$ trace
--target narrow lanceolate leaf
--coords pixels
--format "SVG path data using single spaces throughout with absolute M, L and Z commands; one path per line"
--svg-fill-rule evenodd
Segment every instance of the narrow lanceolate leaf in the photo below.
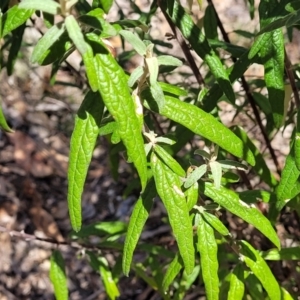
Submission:
M 51 258 L 50 273 L 50 279 L 54 288 L 54 292 L 56 300 L 67 300 L 68 298 L 67 278 L 66 277 L 65 266 L 63 258 L 61 254 L 58 250 L 55 250 L 52 254 Z
M 198 229 L 197 230 L 198 242 L 197 247 L 200 254 L 200 260 L 203 280 L 204 282 L 206 294 L 206 299 L 210 300 L 214 300 L 219 298 L 219 292 L 218 263 L 218 256 L 217 258 L 218 247 L 215 239 L 214 232 L 213 228 L 203 219 L 201 215 L 198 215 L 199 217 Z
M 189 174 L 185 182 L 184 183 L 184 187 L 187 188 L 191 187 L 194 184 L 206 173 L 207 169 L 207 164 L 206 166 L 205 164 L 198 167 Z
M 275 191 L 277 198 L 276 203 L 271 205 L 269 215 L 272 220 L 275 220 L 278 214 L 288 201 L 300 193 L 300 184 L 299 180 L 300 172 L 296 165 L 294 153 L 294 145 L 293 145 L 288 156 L 287 156 L 284 168 L 282 172 L 281 179 Z
M 44 1 L 36 0 L 24 0 L 19 4 L 19 8 L 25 9 L 29 9 L 40 10 L 47 13 L 54 15 L 58 14 L 60 9 L 60 4 L 52 0 L 42 0 Z
M 163 291 L 165 292 L 168 288 L 174 281 L 174 280 L 179 273 L 183 267 L 183 263 L 181 257 L 180 258 L 179 254 L 176 254 L 174 258 L 169 265 L 163 279 L 162 286 Z
M 152 152 L 151 157 L 151 166 L 153 173 L 158 194 L 162 200 L 166 208 L 171 226 L 176 240 L 178 244 L 179 251 L 183 261 L 187 274 L 189 274 L 193 271 L 194 265 L 194 257 L 193 234 L 192 224 L 190 219 L 185 197 L 181 189 L 181 182 L 178 176 L 175 174 Z
M 264 65 L 265 73 L 265 80 L 268 91 L 268 97 L 271 105 L 274 123 L 276 128 L 280 128 L 284 120 L 285 107 L 284 103 L 285 97 L 284 74 L 284 58 L 285 54 L 284 45 L 284 39 L 282 29 L 278 29 L 272 33 L 268 33 L 265 35 L 270 35 L 270 38 L 268 42 L 260 51 L 262 61 Z
M 245 241 L 241 241 L 240 244 L 241 245 L 240 254 L 242 255 L 241 258 L 259 280 L 264 288 L 267 292 L 271 300 L 281 300 L 281 291 L 278 283 L 271 271 L 269 267 L 265 261 L 260 255 L 249 243 Z
M 233 132 L 221 123 L 217 121 L 214 117 L 195 106 L 188 103 L 183 102 L 178 99 L 165 95 L 165 105 L 163 109 L 159 111 L 160 114 L 180 124 L 181 124 L 195 133 L 200 135 L 210 140 L 232 154 L 247 161 L 251 165 L 255 165 L 255 160 L 253 154 Z M 146 91 L 143 95 L 147 101 L 147 103 L 152 110 L 157 111 L 157 107 L 155 102 Z
M 250 206 L 246 203 L 240 200 L 238 194 L 230 190 L 220 186 L 220 189 L 216 189 L 212 184 L 207 182 L 205 185 L 201 183 L 203 190 L 204 194 L 209 197 L 229 211 L 238 216 L 242 219 L 251 224 L 260 231 L 271 241 L 280 249 L 280 241 L 269 220 L 254 206 Z
M 140 237 L 142 230 L 147 220 L 153 203 L 153 199 L 156 195 L 156 191 L 155 186 L 153 179 L 148 183 L 143 194 L 139 198 L 137 202 L 134 207 L 133 211 L 131 215 L 125 240 L 122 261 L 123 272 L 127 277 L 129 274 L 130 268 L 133 256 L 133 253 L 136 246 Z
M 230 233 L 226 227 L 221 221 L 219 218 L 214 215 L 210 213 L 208 213 L 204 211 L 202 214 L 203 217 L 206 221 L 209 224 L 217 231 L 221 234 L 225 236 L 230 235 Z
M 103 282 L 104 287 L 109 299 L 112 300 L 116 300 L 120 295 L 120 293 L 110 270 L 109 267 L 108 263 L 105 257 L 101 256 L 96 256 L 93 252 L 89 251 L 86 253 L 89 255 L 90 263 L 92 267 L 95 271 L 100 273 L 102 282 Z
M 84 184 L 89 166 L 101 123 L 101 120 L 104 106 L 99 93 L 88 92 L 78 112 L 76 117 L 74 130 L 72 134 L 70 145 L 70 155 L 68 173 L 68 181 L 69 185 L 68 190 L 68 204 L 70 217 L 72 226 L 75 231 L 79 231 L 81 226 L 81 197 L 83 190 Z
M 31 62 L 33 63 L 40 62 L 49 48 L 59 39 L 64 32 L 65 28 L 64 24 L 61 24 L 61 26 L 55 25 L 50 28 L 46 33 L 38 42 L 34 48 L 31 58 Z
M 105 290 L 109 298 L 109 299 L 113 300 L 117 299 L 120 295 L 120 293 L 116 284 L 113 278 L 111 270 L 109 268 L 107 260 L 102 256 L 103 257 L 98 257 L 99 266 L 99 270 L 103 284 L 104 284 Z
M 188 188 L 185 192 L 185 193 L 187 200 L 187 206 L 189 211 L 196 205 L 199 197 L 199 186 L 197 182 L 196 182 Z
M 157 59 L 159 65 L 174 66 L 180 66 L 182 65 L 182 61 L 178 59 L 175 57 L 168 55 L 160 55 L 162 56 L 158 56 Z
M 101 94 L 104 102 L 109 111 L 118 124 L 118 132 L 127 150 L 128 156 L 135 166 L 141 179 L 142 192 L 145 189 L 147 180 L 147 163 L 143 138 L 141 132 L 141 125 L 136 108 L 130 93 L 127 82 L 127 78 L 123 70 L 112 56 L 110 53 L 98 53 L 95 57 L 95 65 L 97 76 L 99 91 Z
M 156 153 L 173 172 L 182 177 L 185 177 L 185 172 L 184 170 L 178 162 L 163 148 L 157 144 L 156 143 L 153 147 L 153 148 Z
M 73 42 L 79 52 L 83 55 L 88 51 L 89 47 L 85 40 L 82 31 L 81 33 L 81 29 L 74 16 L 72 15 L 70 15 L 65 18 L 65 25 L 70 38 Z
M 209 164 L 211 171 L 214 182 L 216 189 L 219 189 L 221 184 L 222 172 L 222 168 L 220 163 L 216 161 L 213 161 L 209 163 Z
M 26 22 L 34 12 L 34 10 L 32 9 L 22 9 L 17 5 L 15 5 L 12 7 L 3 15 L 2 20 L 2 34 L 0 29 L 0 36 L 3 37 L 18 27 Z
M 4 115 L 2 109 L 1 104 L 1 100 L 0 103 L 0 128 L 1 128 L 6 131 L 9 132 L 13 132 L 13 130 L 9 127 L 7 123 Z
M 220 59 L 219 58 L 210 46 L 206 38 L 202 33 L 199 27 L 193 22 L 192 18 L 189 14 L 185 12 L 184 8 L 180 5 L 178 1 L 173 1 L 173 7 L 168 7 L 168 1 L 160 1 L 160 6 L 169 16 L 177 27 L 179 28 L 183 35 L 188 41 L 197 54 L 205 61 L 213 74 L 216 78 L 220 87 L 225 94 L 231 102 L 235 103 L 235 97 L 230 80 L 229 81 L 228 75 Z
M 136 52 L 142 56 L 143 56 L 147 53 L 146 52 L 147 47 L 139 37 L 139 36 L 135 34 L 128 30 L 122 30 L 118 33 L 135 49 Z
M 244 272 L 243 268 L 241 264 L 238 264 L 234 269 L 230 277 L 230 286 L 228 294 L 228 300 L 242 300 L 244 295 L 245 286 L 244 285 Z
M 272 249 L 268 251 L 262 253 L 262 257 L 266 260 L 272 260 L 276 261 L 283 260 L 300 260 L 300 247 L 293 247 L 289 248 L 284 248 L 280 250 L 276 249 Z

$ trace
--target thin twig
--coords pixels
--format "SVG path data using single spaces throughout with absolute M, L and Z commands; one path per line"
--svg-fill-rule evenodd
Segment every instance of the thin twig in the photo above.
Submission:
M 188 62 L 197 81 L 201 88 L 205 85 L 204 80 L 200 72 L 190 51 L 190 49 L 182 35 L 179 29 L 175 26 L 173 22 L 169 16 L 164 10 L 161 5 L 160 0 L 157 1 L 157 2 L 172 31 L 174 36 L 178 42 Z
M 258 125 L 260 129 L 264 139 L 267 147 L 269 151 L 275 166 L 278 174 L 280 175 L 281 173 L 281 169 L 278 160 L 267 133 L 264 127 L 257 107 L 255 101 L 251 92 L 248 84 L 243 75 L 241 78 L 242 82 L 242 86 L 246 94 L 248 101 L 249 102 L 252 109 Z M 208 2 L 212 7 L 215 13 L 216 18 L 217 20 L 217 24 L 222 34 L 224 41 L 228 43 L 231 43 L 227 34 L 220 19 L 212 1 L 213 0 L 208 0 Z M 238 60 L 234 57 L 232 57 L 233 62 L 235 62 Z

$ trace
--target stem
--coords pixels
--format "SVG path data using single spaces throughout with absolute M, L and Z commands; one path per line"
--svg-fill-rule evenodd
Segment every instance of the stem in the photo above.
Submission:
M 246 94 L 247 99 L 252 109 L 258 125 L 260 129 L 264 139 L 273 161 L 277 172 L 280 176 L 281 172 L 281 167 L 280 169 L 279 163 L 274 150 L 271 144 L 270 140 L 264 127 L 257 107 L 254 99 L 252 95 L 248 84 L 243 75 L 241 78 L 242 82 L 242 86 Z M 231 43 L 227 34 L 219 17 L 212 1 L 213 0 L 208 0 L 208 2 L 212 7 L 215 13 L 217 21 L 218 26 L 222 34 L 224 41 L 228 43 Z M 233 62 L 235 62 L 238 60 L 234 57 L 232 57 Z

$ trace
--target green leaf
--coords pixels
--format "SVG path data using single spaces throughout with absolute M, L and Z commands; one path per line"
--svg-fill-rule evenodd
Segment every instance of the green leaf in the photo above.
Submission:
M 171 226 L 176 240 L 177 241 L 180 254 L 184 263 L 185 269 L 188 274 L 192 273 L 194 266 L 194 257 L 193 234 L 192 224 L 190 219 L 185 197 L 180 187 L 181 183 L 179 177 L 175 174 L 152 152 L 151 157 L 151 169 L 152 169 L 157 191 L 166 208 Z
M 2 29 L 0 29 L 0 36 L 3 37 L 5 36 L 13 30 L 17 28 L 26 22 L 34 12 L 34 10 L 32 9 L 20 9 L 20 7 L 16 5 L 12 7 L 3 15 L 2 20 Z
M 257 174 L 261 177 L 263 181 L 269 185 L 271 187 L 275 187 L 278 183 L 274 176 L 267 165 L 263 156 L 252 141 L 247 135 L 247 134 L 241 127 L 237 126 L 235 126 L 233 130 L 234 133 L 241 139 L 248 149 L 254 154 L 256 163 L 253 167 L 253 168 Z
M 118 124 L 118 132 L 127 150 L 128 156 L 135 166 L 141 179 L 142 192 L 145 189 L 147 180 L 147 164 L 143 138 L 141 132 L 141 125 L 138 114 L 136 111 L 135 105 L 131 96 L 127 82 L 127 77 L 122 69 L 110 53 L 104 53 L 103 52 L 95 54 L 94 64 L 97 76 L 96 77 L 99 91 L 106 106 L 109 111 Z
M 199 213 L 198 216 L 198 226 L 197 230 L 198 242 L 197 247 L 200 254 L 200 260 L 203 280 L 204 282 L 206 294 L 206 299 L 210 300 L 214 300 L 219 298 L 219 294 L 218 261 L 217 253 L 218 251 L 218 247 L 215 239 L 214 232 L 213 228 L 208 224 L 205 221 Z
M 70 15 L 65 18 L 65 25 L 70 38 L 73 42 L 79 52 L 83 55 L 89 50 L 89 46 L 86 42 L 84 38 L 83 34 L 81 31 L 81 29 L 74 16 L 72 15 Z
M 161 6 L 167 13 L 175 25 L 179 28 L 183 35 L 188 41 L 197 54 L 206 62 L 212 73 L 216 78 L 221 88 L 230 101 L 233 103 L 235 102 L 235 97 L 230 80 L 229 79 L 226 71 L 220 59 L 219 58 L 210 46 L 207 40 L 201 31 L 199 27 L 194 24 L 192 18 L 177 1 L 174 1 L 172 7 L 170 7 L 170 3 L 167 1 L 161 1 Z
M 168 55 L 161 55 L 157 57 L 158 65 L 175 66 L 177 67 L 182 65 L 182 61 L 175 57 Z
M 112 0 L 93 0 L 92 4 L 92 8 L 98 8 L 98 7 L 103 9 L 106 12 L 104 13 L 108 13 L 114 1 Z
M 131 74 L 128 80 L 128 85 L 129 87 L 133 87 L 133 86 L 143 74 L 144 72 L 144 70 L 142 66 L 138 66 Z
M 189 211 L 197 204 L 199 196 L 199 186 L 197 182 L 196 182 L 188 188 L 185 192 L 185 193 L 187 200 L 187 206 Z
M 213 6 L 209 4 L 206 9 L 205 12 L 203 23 L 204 30 L 206 38 L 214 40 L 218 40 L 218 28 L 216 15 L 215 10 Z
M 253 247 L 249 243 L 245 241 L 241 241 L 240 244 L 241 247 L 240 252 L 241 258 L 259 280 L 268 294 L 271 300 L 281 300 L 281 291 L 277 281 L 265 261 Z
M 293 145 L 288 156 L 287 156 L 284 168 L 283 168 L 280 181 L 275 191 L 277 198 L 276 203 L 271 205 L 269 213 L 270 219 L 275 221 L 278 214 L 285 205 L 300 192 L 300 182 L 299 180 L 300 172 L 297 167 L 295 162 L 294 151 L 294 145 Z
M 58 300 L 67 300 L 68 298 L 67 277 L 66 279 L 65 264 L 63 258 L 61 254 L 58 250 L 55 250 L 52 254 L 50 260 L 50 278 L 52 285 L 53 283 L 55 298 Z
M 34 48 L 31 58 L 31 62 L 34 63 L 39 62 L 37 63 L 42 63 L 43 60 L 50 47 L 56 42 L 57 42 L 62 35 L 65 31 L 65 27 L 64 24 L 59 24 L 61 25 L 55 24 L 57 25 L 52 26 L 38 42 Z
M 70 153 L 68 173 L 68 181 L 69 185 L 68 190 L 68 204 L 70 217 L 72 226 L 75 231 L 79 231 L 81 226 L 81 197 L 88 169 L 92 156 L 101 123 L 102 115 L 104 106 L 99 93 L 88 92 L 80 107 L 75 120 L 75 125 L 70 144 Z
M 108 265 L 108 263 L 105 257 L 103 256 L 97 256 L 92 252 L 88 251 L 87 253 L 89 256 L 91 265 L 94 270 L 100 273 L 102 282 L 103 282 L 105 290 L 109 298 L 109 299 L 113 300 L 118 299 L 116 298 L 120 296 L 120 293 Z
M 272 110 L 273 117 L 276 128 L 280 128 L 284 120 L 285 110 L 284 102 L 285 98 L 284 73 L 284 58 L 285 56 L 283 31 L 279 29 L 271 33 L 265 34 L 269 36 L 268 43 L 264 47 L 260 49 L 260 53 L 261 59 L 264 65 L 265 73 L 265 80 L 268 91 L 268 95 Z
M 127 229 L 127 227 L 125 223 L 120 221 L 114 221 L 110 222 L 99 222 L 92 224 L 83 226 L 80 230 L 80 231 L 73 233 L 71 233 L 71 235 L 76 237 L 83 238 L 88 237 L 93 235 L 98 237 L 108 235 L 116 235 L 118 234 L 125 233 Z
M 209 163 L 210 168 L 216 189 L 219 189 L 221 185 L 222 171 L 222 167 L 220 163 L 216 161 L 213 161 Z
M 225 150 L 238 157 L 245 159 L 250 165 L 254 165 L 255 163 L 254 157 L 251 151 L 245 147 L 242 141 L 231 131 L 221 123 L 217 121 L 214 117 L 195 106 L 181 101 L 172 97 L 165 95 L 165 105 L 163 109 L 159 111 L 160 114 L 178 123 L 183 125 L 195 133 L 200 135 L 208 139 L 221 147 Z M 157 106 L 155 102 L 145 90 L 141 95 L 148 101 L 143 103 L 153 110 L 158 112 Z
M 270 222 L 256 207 L 250 206 L 244 202 L 240 200 L 238 194 L 230 190 L 220 186 L 220 189 L 216 189 L 211 183 L 206 182 L 205 185 L 201 183 L 200 187 L 202 186 L 204 194 L 231 212 L 247 222 L 251 224 L 261 232 L 271 241 L 275 244 L 277 248 L 280 248 L 280 241 Z
M 184 183 L 184 187 L 187 188 L 191 187 L 193 185 L 206 173 L 207 169 L 207 165 L 203 164 L 205 165 L 202 165 L 193 170 L 188 176 L 185 182 Z
M 146 50 L 147 48 L 143 41 L 135 34 L 130 31 L 126 30 L 122 30 L 118 33 L 130 44 L 131 44 L 134 49 L 139 55 L 144 56 L 146 55 Z
M 150 86 L 150 91 L 153 98 L 156 102 L 160 112 L 161 111 L 164 109 L 165 103 L 165 97 L 162 89 L 158 83 L 159 82 L 153 82 Z
M 24 9 L 36 10 L 40 10 L 47 13 L 54 15 L 56 15 L 60 13 L 60 4 L 52 0 L 42 0 L 44 1 L 36 0 L 24 0 L 20 3 L 19 4 L 19 8 Z
M 177 96 L 187 96 L 188 94 L 187 90 L 181 88 L 177 86 L 173 85 L 163 82 L 159 82 L 159 84 L 165 93 L 166 93 Z
M 202 214 L 203 217 L 206 221 L 212 227 L 222 235 L 226 236 L 230 235 L 230 233 L 226 227 L 221 221 L 219 218 L 212 214 L 207 212 L 203 211 Z
M 135 205 L 131 215 L 125 240 L 124 245 L 124 249 L 123 253 L 122 262 L 123 273 L 127 276 L 129 275 L 130 268 L 133 256 L 134 249 L 135 249 L 139 239 L 142 231 L 147 220 L 153 203 L 153 199 L 156 195 L 156 190 L 155 185 L 152 179 L 148 184 L 143 194 L 139 198 Z
M 154 87 L 155 87 L 156 84 L 158 86 L 155 88 L 159 89 L 161 94 L 163 95 L 162 89 L 161 88 L 157 82 L 157 80 L 159 68 L 157 57 L 146 57 L 145 60 L 147 67 L 148 68 L 150 85 Z
M 181 258 L 178 253 L 177 253 L 174 258 L 169 265 L 166 271 L 165 275 L 163 279 L 162 286 L 163 291 L 165 292 L 174 281 L 174 280 L 179 273 L 183 267 L 183 263 Z
M 1 128 L 6 131 L 9 132 L 13 132 L 13 130 L 9 127 L 7 123 L 4 115 L 2 110 L 1 103 L 0 101 L 0 128 Z
M 266 260 L 278 261 L 281 260 L 300 260 L 300 247 L 292 247 L 288 248 L 284 248 L 280 250 L 276 249 L 272 249 L 268 251 L 266 251 L 262 253 L 262 257 Z
M 245 288 L 244 283 L 244 272 L 243 268 L 241 264 L 238 264 L 234 269 L 230 277 L 230 288 L 228 294 L 228 300 L 242 300 L 244 295 Z
M 156 153 L 162 160 L 173 172 L 179 176 L 184 177 L 185 177 L 185 173 L 186 174 L 184 170 L 178 162 L 163 148 L 157 144 L 156 144 L 152 146 L 154 147 L 153 148 Z

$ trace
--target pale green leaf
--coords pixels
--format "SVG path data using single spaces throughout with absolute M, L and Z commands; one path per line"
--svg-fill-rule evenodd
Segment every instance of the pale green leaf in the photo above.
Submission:
M 220 163 L 216 161 L 213 161 L 209 163 L 210 168 L 216 189 L 219 189 L 221 185 L 222 171 L 222 167 Z
M 165 106 L 165 97 L 162 89 L 158 83 L 159 82 L 153 82 L 150 86 L 150 91 L 152 95 L 153 99 L 155 99 L 156 103 L 158 107 L 160 113 L 164 108 Z
M 245 241 L 240 242 L 241 247 L 240 252 L 241 258 L 259 280 L 268 294 L 271 300 L 281 300 L 281 291 L 278 283 L 271 271 L 269 267 L 265 261 L 259 254 L 249 243 Z
M 158 65 L 177 66 L 175 67 L 177 67 L 182 65 L 182 61 L 172 56 L 168 55 L 162 55 L 157 57 Z
M 210 300 L 214 300 L 219 298 L 219 287 L 218 268 L 219 268 L 217 255 L 218 247 L 215 239 L 214 232 L 213 228 L 204 220 L 200 214 L 198 214 L 198 223 L 197 234 L 198 240 L 197 247 L 200 254 L 200 260 L 203 280 L 204 282 L 206 294 L 206 299 Z
M 207 169 L 207 165 L 203 164 L 205 165 L 202 165 L 193 170 L 188 176 L 184 184 L 184 187 L 187 188 L 188 188 L 194 184 L 206 173 Z
M 128 80 L 128 85 L 129 87 L 133 87 L 133 86 L 143 74 L 144 72 L 144 70 L 142 66 L 138 66 L 131 74 Z
M 30 17 L 34 12 L 34 10 L 32 9 L 22 9 L 17 5 L 15 5 L 9 9 L 2 17 L 2 28 L 0 31 L 0 35 L 5 36 L 13 30 L 25 23 Z
M 19 8 L 24 9 L 36 10 L 40 10 L 47 13 L 54 15 L 59 14 L 60 10 L 60 4 L 52 0 L 42 0 L 44 1 L 38 0 L 24 0 L 19 4 Z
M 221 165 L 222 169 L 231 169 L 242 170 L 247 171 L 248 169 L 249 168 L 245 165 L 236 161 L 230 160 L 218 160 L 217 162 Z
M 171 226 L 173 230 L 173 233 L 178 244 L 179 251 L 183 261 L 187 274 L 193 273 L 194 265 L 194 257 L 193 234 L 192 224 L 190 219 L 185 197 L 185 196 L 181 189 L 181 182 L 178 176 L 175 174 L 152 152 L 151 157 L 151 167 L 155 181 L 157 191 L 166 208 Z
M 195 150 L 194 154 L 199 155 L 207 159 L 208 160 L 210 160 L 211 156 L 210 155 L 207 151 L 199 149 L 198 149 L 196 150 Z
M 66 279 L 65 264 L 63 258 L 61 254 L 58 250 L 56 250 L 52 253 L 50 261 L 50 272 L 49 276 L 54 289 L 55 298 L 58 300 L 67 300 L 68 298 L 67 277 Z
M 153 86 L 156 84 L 159 88 L 160 89 L 162 94 L 163 94 L 162 90 L 158 83 L 157 84 L 157 80 L 159 68 L 157 57 L 146 57 L 145 59 L 147 66 L 149 74 L 149 77 L 150 85 Z
M 156 140 L 157 143 L 162 143 L 170 145 L 174 145 L 176 142 L 176 140 L 170 138 L 164 137 L 157 137 Z
M 217 189 L 210 183 L 206 182 L 205 185 L 201 183 L 203 190 L 204 194 L 209 197 L 223 207 L 247 222 L 251 224 L 261 232 L 271 241 L 276 245 L 276 247 L 280 248 L 280 241 L 270 222 L 255 206 L 251 206 L 244 202 L 240 200 L 238 194 L 237 194 L 231 190 L 221 187 Z
M 70 217 L 72 226 L 75 231 L 79 231 L 81 226 L 81 197 L 88 169 L 92 156 L 101 123 L 101 120 L 104 106 L 99 93 L 88 92 L 76 116 L 75 124 L 70 143 L 70 153 L 68 173 L 68 204 Z
M 59 39 L 64 32 L 65 28 L 64 24 L 60 24 L 60 26 L 56 25 L 52 26 L 38 42 L 34 48 L 31 58 L 31 62 L 34 63 L 38 62 L 40 63 L 42 58 L 44 58 L 45 54 L 50 47 Z
M 73 42 L 80 54 L 83 55 L 89 50 L 89 46 L 86 42 L 84 38 L 83 34 L 81 31 L 81 29 L 74 16 L 72 15 L 70 15 L 65 18 L 65 25 L 70 38 Z
M 130 269 L 131 264 L 134 250 L 137 244 L 143 228 L 148 217 L 153 203 L 153 199 L 156 195 L 156 190 L 153 179 L 148 184 L 143 194 L 139 198 L 135 205 L 131 215 L 125 240 L 122 260 L 123 272 L 126 276 L 128 276 Z
M 147 47 L 146 46 L 142 40 L 135 34 L 130 31 L 126 30 L 121 30 L 119 33 L 134 49 L 136 52 L 142 56 L 145 56 Z

